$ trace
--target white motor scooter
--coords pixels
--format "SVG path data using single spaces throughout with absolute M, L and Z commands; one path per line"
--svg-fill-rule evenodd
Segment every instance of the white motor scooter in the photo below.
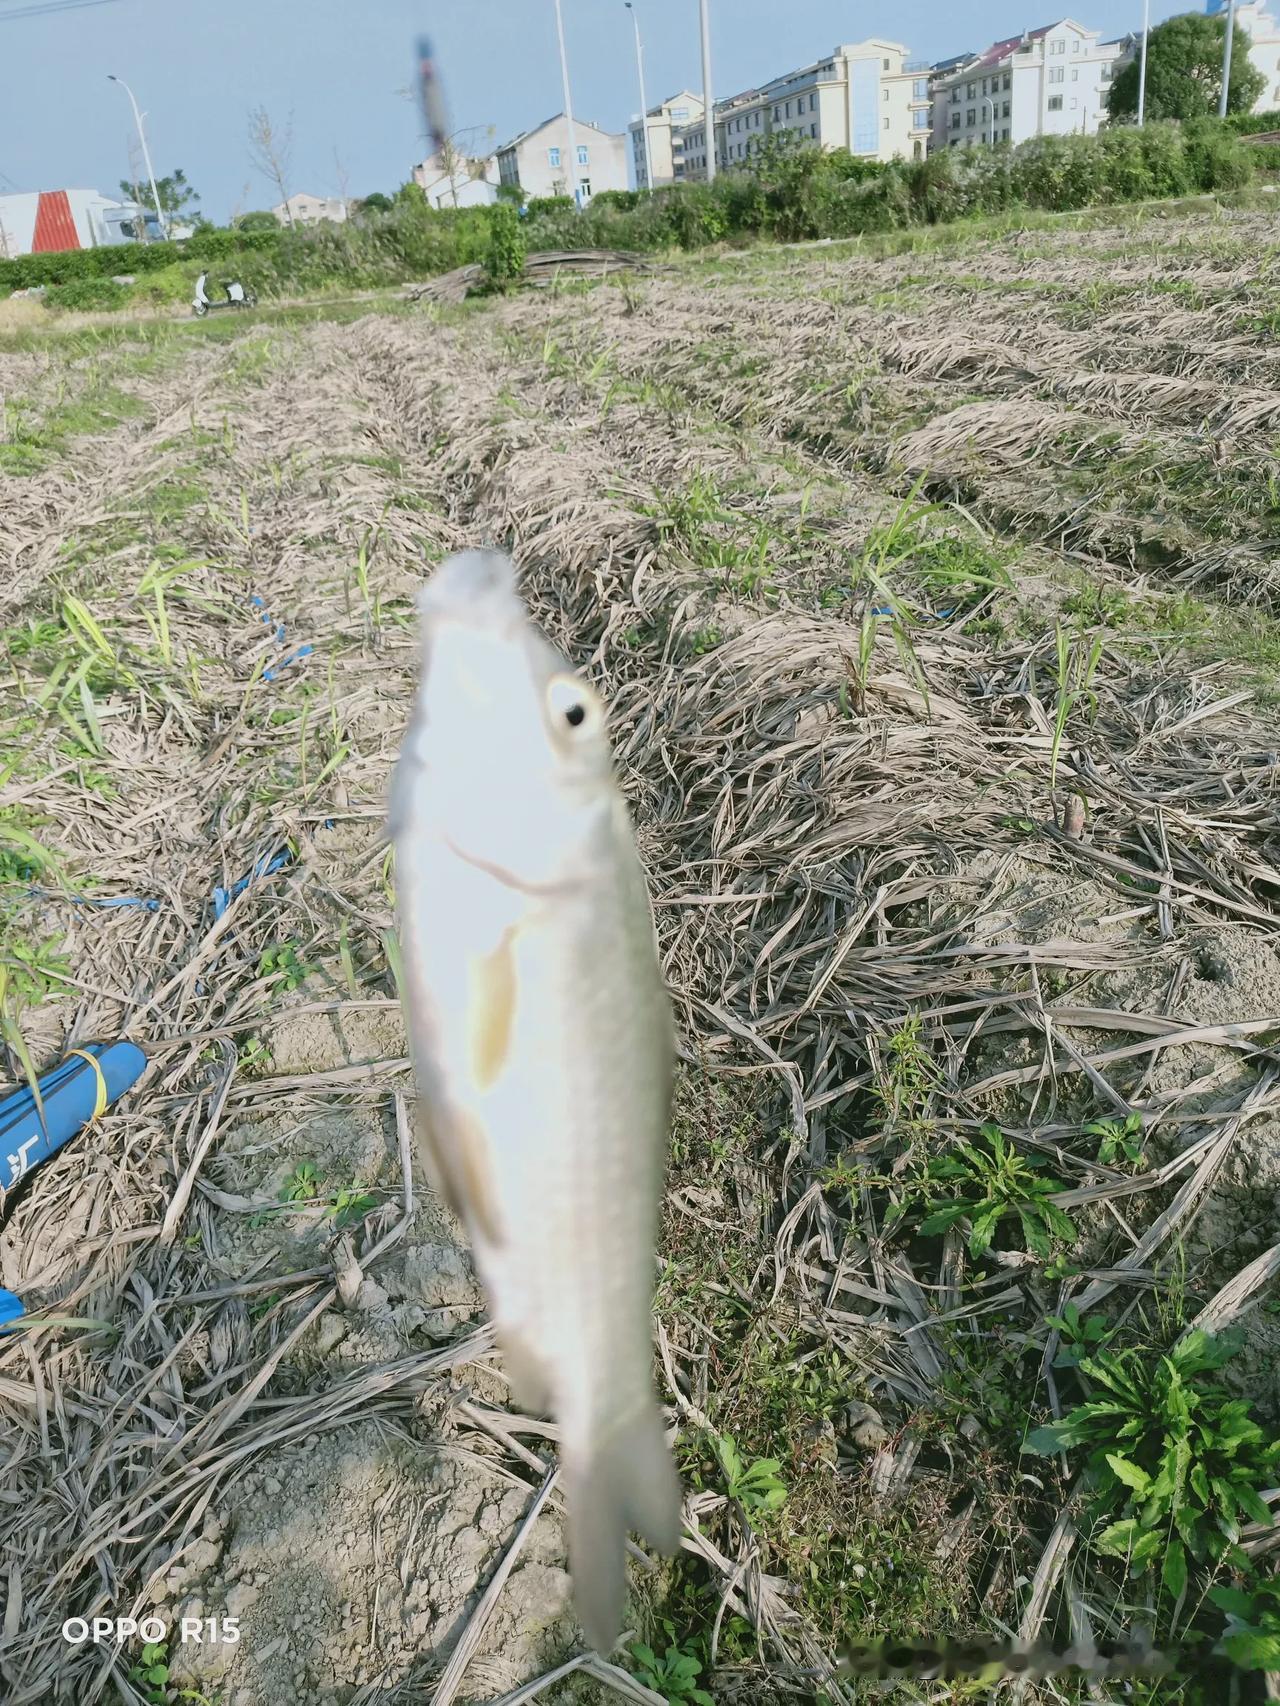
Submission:
M 196 282 L 192 306 L 193 313 L 198 317 L 203 317 L 211 311 L 226 309 L 249 309 L 257 306 L 257 295 L 251 290 L 247 290 L 239 280 L 223 281 L 227 297 L 225 302 L 211 301 L 207 293 L 208 273 L 201 273 Z

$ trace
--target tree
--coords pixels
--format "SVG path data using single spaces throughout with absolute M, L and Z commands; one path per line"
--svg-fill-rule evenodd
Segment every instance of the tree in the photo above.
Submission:
M 376 191 L 358 200 L 356 206 L 359 214 L 391 212 L 393 204 L 390 198 L 381 192 Z
M 196 217 L 199 195 L 188 182 L 182 169 L 177 169 L 169 175 L 156 180 L 156 193 L 167 224 L 177 218 Z M 144 200 L 142 187 L 137 181 L 137 172 L 132 172 L 130 179 L 118 181 L 121 192 L 126 199 L 138 199 L 142 206 L 150 208 L 152 204 L 148 183 Z
M 1189 13 L 1173 17 L 1149 31 L 1145 99 L 1146 119 L 1189 121 L 1218 113 L 1226 27 L 1224 16 Z M 1265 86 L 1265 78 L 1255 70 L 1249 57 L 1251 41 L 1238 21 L 1234 27 L 1228 94 L 1228 112 L 1249 111 Z M 1136 117 L 1139 74 L 1137 54 L 1113 81 L 1107 107 L 1112 120 Z
M 234 228 L 242 231 L 273 230 L 278 228 L 279 222 L 274 213 L 264 210 L 252 210 L 236 217 L 232 222 Z
M 283 130 L 277 130 L 264 106 L 251 111 L 249 118 L 249 151 L 251 159 L 258 170 L 278 191 L 288 225 L 292 227 L 295 223 L 289 203 L 288 181 L 292 151 L 292 116 Z

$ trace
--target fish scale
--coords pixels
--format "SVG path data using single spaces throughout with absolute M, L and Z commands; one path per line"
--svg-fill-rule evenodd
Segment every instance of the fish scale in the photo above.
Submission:
M 625 1538 L 632 1526 L 667 1553 L 678 1546 L 681 1493 L 653 1389 L 652 1310 L 655 1244 L 670 1112 L 673 1045 L 670 1003 L 660 971 L 646 888 L 626 807 L 615 782 L 602 705 L 534 628 L 516 590 L 514 566 L 499 552 L 468 552 L 447 560 L 420 596 L 424 667 L 394 778 L 390 811 L 409 1036 L 419 1095 L 419 1149 L 422 1165 L 465 1225 L 517 1404 L 550 1411 L 557 1421 L 576 1609 L 590 1642 L 603 1653 L 617 1640 L 625 1593 Z

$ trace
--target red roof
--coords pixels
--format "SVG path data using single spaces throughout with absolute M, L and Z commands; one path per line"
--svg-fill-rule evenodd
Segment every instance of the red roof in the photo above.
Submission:
M 75 250 L 81 247 L 67 192 L 63 191 L 40 192 L 32 248 L 33 253 Z
M 1024 39 L 1035 40 L 1043 38 L 1054 25 L 1048 25 L 1026 32 L 1026 36 L 1019 34 L 995 43 L 988 47 L 969 69 L 977 70 L 987 68 L 998 63 L 1011 54 L 1023 43 Z

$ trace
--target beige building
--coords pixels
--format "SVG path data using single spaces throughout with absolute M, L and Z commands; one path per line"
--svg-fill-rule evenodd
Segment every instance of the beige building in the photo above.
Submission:
M 315 223 L 327 221 L 341 223 L 348 219 L 348 205 L 343 198 L 325 198 L 299 192 L 270 210 L 281 225 Z
M 935 74 L 933 85 L 933 132 L 935 148 L 998 142 L 1019 143 L 1040 135 L 1095 133 L 1107 117 L 1107 101 L 1113 80 L 1133 52 L 1134 38 L 1104 41 L 1099 31 L 1088 30 L 1068 18 L 992 44 L 982 53 L 946 72 Z
M 429 204 L 434 208 L 467 207 L 492 204 L 496 200 L 499 172 L 496 154 L 481 158 L 471 158 L 455 152 L 450 160 L 442 160 L 437 152 L 413 167 L 412 178 L 423 190 Z
M 501 146 L 496 154 L 500 184 L 520 186 L 528 199 L 577 193 L 584 202 L 604 189 L 627 190 L 627 138 L 576 118 L 573 125 L 576 162 L 570 163 L 569 127 L 563 112 Z
M 873 38 L 858 44 L 838 46 L 830 56 L 715 105 L 715 143 L 718 170 L 740 167 L 771 138 L 830 149 L 842 148 L 868 159 L 919 158 L 926 152 L 930 131 L 930 68 L 926 63 L 909 61 L 904 45 Z M 684 137 L 685 167 L 687 176 L 706 176 L 706 124 L 700 120 L 691 124 Z
M 636 188 L 658 187 L 684 180 L 684 132 L 690 123 L 702 117 L 704 109 L 702 98 L 686 89 L 648 110 L 647 119 L 649 147 L 655 185 L 648 185 L 643 129 L 639 116 L 629 126 L 632 174 Z

